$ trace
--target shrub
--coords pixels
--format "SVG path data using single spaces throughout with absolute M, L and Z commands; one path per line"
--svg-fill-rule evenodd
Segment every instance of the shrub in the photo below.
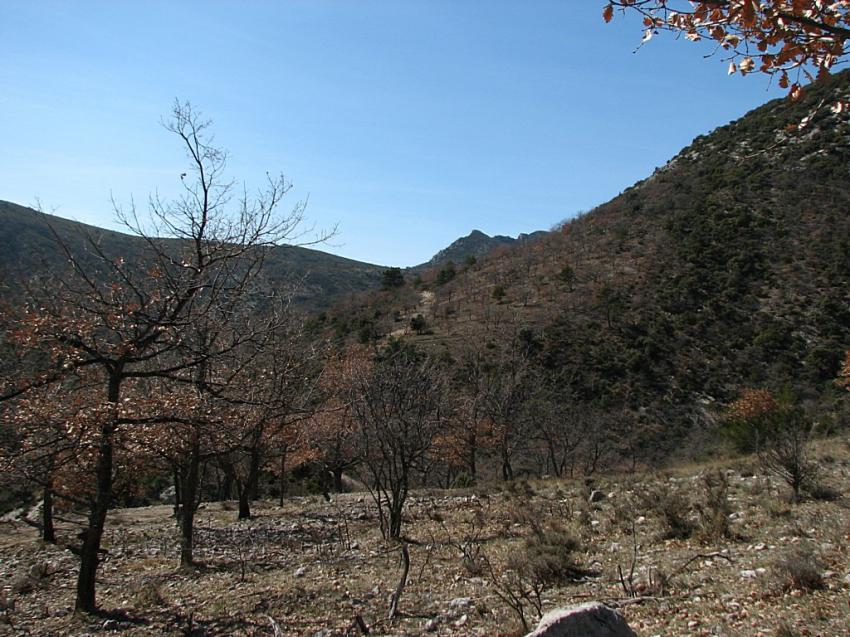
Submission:
M 475 486 L 475 481 L 469 474 L 465 472 L 460 472 L 454 479 L 451 484 L 451 488 L 456 489 L 467 489 L 471 488 Z
M 525 569 L 533 579 L 548 585 L 554 585 L 573 580 L 581 576 L 584 572 L 575 562 L 573 555 L 579 548 L 579 542 L 573 535 L 566 530 L 558 526 L 553 525 L 546 528 L 535 528 L 532 535 L 525 540 L 523 553 L 513 554 L 509 562 L 510 567 L 516 569 Z
M 831 502 L 839 500 L 842 498 L 842 493 L 831 486 L 819 481 L 809 485 L 806 490 L 808 495 L 815 500 Z
M 666 483 L 662 483 L 637 493 L 638 499 L 646 511 L 650 511 L 660 518 L 663 530 L 662 534 L 665 539 L 687 539 L 692 535 L 695 529 L 695 524 L 690 518 L 690 504 L 688 500 L 678 488 Z
M 695 504 L 695 508 L 698 518 L 698 527 L 701 538 L 706 541 L 715 541 L 734 537 L 730 527 L 728 516 L 732 513 L 728 498 L 729 484 L 727 475 L 720 470 L 703 474 L 701 496 Z
M 496 594 L 516 615 L 526 633 L 529 629 L 528 620 L 526 615 L 530 605 L 536 612 L 539 619 L 542 615 L 543 593 L 552 586 L 574 579 L 584 573 L 573 560 L 573 553 L 578 549 L 579 543 L 567 530 L 555 525 L 544 527 L 540 526 L 540 516 L 531 521 L 531 533 L 524 541 L 522 550 L 512 552 L 502 569 L 497 571 L 487 557 L 483 558 L 492 585 Z
M 167 605 L 163 597 L 161 587 L 159 583 L 153 580 L 145 580 L 136 586 L 133 592 L 133 597 L 135 602 L 140 608 L 147 609 Z
M 423 334 L 427 326 L 427 322 L 422 314 L 418 314 L 410 319 L 410 328 L 420 335 Z
M 794 500 L 799 500 L 802 492 L 817 481 L 818 465 L 809 459 L 809 444 L 814 434 L 814 426 L 801 407 L 794 402 L 794 398 L 789 390 L 784 390 L 777 398 L 766 389 L 744 389 L 740 399 L 731 405 L 724 429 L 725 433 L 740 452 L 755 452 L 766 471 L 782 479 L 792 490 Z
M 438 273 L 435 280 L 437 285 L 442 286 L 456 277 L 456 271 L 454 263 L 452 261 L 448 261 L 442 269 Z
M 822 570 L 823 566 L 808 546 L 800 546 L 790 550 L 781 556 L 774 562 L 772 570 L 774 574 L 778 579 L 781 589 L 785 591 L 794 589 L 810 591 L 823 588 Z

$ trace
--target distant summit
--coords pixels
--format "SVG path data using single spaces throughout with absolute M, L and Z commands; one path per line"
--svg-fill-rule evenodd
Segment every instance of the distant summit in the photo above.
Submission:
M 485 255 L 495 248 L 501 246 L 509 246 L 522 241 L 534 240 L 546 235 L 546 231 L 538 231 L 527 234 L 523 233 L 516 238 L 503 235 L 490 236 L 480 230 L 474 229 L 469 235 L 457 239 L 447 247 L 435 254 L 429 261 L 418 266 L 415 268 L 427 268 L 439 266 L 451 261 L 457 264 L 463 264 L 469 256 L 477 258 Z

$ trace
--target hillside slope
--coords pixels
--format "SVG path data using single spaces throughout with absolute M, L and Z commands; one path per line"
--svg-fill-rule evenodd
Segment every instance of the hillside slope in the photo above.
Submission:
M 497 249 L 444 284 L 426 276 L 422 284 L 430 292 L 426 306 L 415 301 L 417 290 L 401 290 L 397 302 L 382 295 L 361 300 L 361 316 L 377 316 L 375 334 L 398 333 L 400 320 L 422 312 L 432 334 L 411 337 L 428 346 L 446 349 L 453 357 L 473 343 L 498 344 L 496 325 L 510 324 L 536 344 L 537 362 L 553 390 L 570 402 L 599 406 L 614 413 L 652 414 L 666 428 L 672 421 L 692 433 L 694 421 L 704 424 L 713 407 L 735 397 L 742 386 L 795 387 L 803 398 L 817 399 L 828 413 L 837 394 L 832 382 L 850 337 L 850 191 L 847 186 L 850 161 L 850 130 L 847 113 L 834 114 L 828 105 L 850 94 L 850 73 L 844 72 L 812 88 L 801 101 L 775 100 L 706 136 L 700 136 L 662 168 L 608 202 L 537 241 Z M 787 131 L 822 104 L 802 131 Z
M 111 254 L 120 255 L 129 260 L 139 259 L 142 252 L 142 242 L 138 237 L 98 228 L 39 212 L 10 202 L 0 201 L 0 226 L 3 230 L 0 236 L 0 273 L 5 284 L 13 288 L 31 274 L 43 271 L 46 266 L 57 267 L 65 260 L 53 234 L 53 230 L 73 253 L 85 255 L 88 237 L 101 245 Z M 382 266 L 359 262 L 319 251 L 295 246 L 278 246 L 270 252 L 266 261 L 265 275 L 278 290 L 291 292 L 295 302 L 307 309 L 315 310 L 327 307 L 349 295 L 377 287 L 383 270 Z

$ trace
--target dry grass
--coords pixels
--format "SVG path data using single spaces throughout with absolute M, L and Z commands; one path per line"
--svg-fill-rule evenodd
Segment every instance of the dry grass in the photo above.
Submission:
M 502 597 L 488 569 L 513 587 L 544 583 L 537 593 L 526 588 L 542 611 L 596 599 L 619 607 L 638 634 L 674 636 L 809 635 L 847 635 L 850 562 L 850 510 L 844 500 L 790 503 L 781 498 L 783 486 L 765 477 L 729 469 L 717 478 L 716 467 L 662 477 L 645 475 L 598 479 L 596 487 L 611 497 L 589 506 L 582 481 L 534 481 L 452 492 L 432 491 L 415 493 L 404 512 L 412 565 L 396 622 L 386 620 L 389 596 L 399 580 L 399 547 L 382 542 L 369 498 L 351 493 L 328 503 L 321 498 L 294 498 L 281 507 L 258 502 L 256 519 L 238 523 L 227 505 L 207 504 L 198 517 L 197 548 L 201 566 L 193 574 L 178 571 L 178 532 L 166 506 L 117 511 L 109 519 L 99 583 L 99 604 L 109 610 L 124 613 L 108 620 L 75 618 L 71 615 L 76 557 L 65 549 L 37 544 L 35 530 L 21 523 L 5 523 L 0 534 L 0 591 L 7 601 L 0 616 L 0 634 L 78 635 L 121 630 L 123 635 L 273 635 L 272 619 L 286 635 L 353 634 L 357 615 L 377 634 L 423 634 L 429 621 L 434 635 L 518 635 L 519 619 Z M 850 484 L 850 454 L 837 444 L 823 470 L 834 489 L 845 492 Z M 676 500 L 675 514 L 698 530 L 689 537 L 670 538 L 668 513 L 640 497 L 648 492 Z M 67 520 L 58 530 L 62 541 L 73 537 L 75 529 Z M 15 593 L 15 582 L 29 578 L 35 582 Z M 538 613 L 526 603 L 531 626 Z

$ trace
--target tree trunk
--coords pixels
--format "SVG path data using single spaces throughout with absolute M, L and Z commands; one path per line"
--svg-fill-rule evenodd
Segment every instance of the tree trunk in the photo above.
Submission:
M 476 454 L 477 446 L 477 441 L 474 435 L 470 442 L 467 462 L 469 475 L 472 483 L 477 483 L 477 452 Z
M 342 479 L 343 475 L 343 470 L 340 468 L 335 468 L 332 470 L 333 482 L 333 488 L 334 492 L 339 494 L 343 492 L 343 483 Z
M 238 520 L 248 519 L 251 517 L 249 493 L 250 489 L 248 484 L 244 483 L 239 479 L 237 478 L 236 482 L 238 495 Z
M 80 551 L 81 562 L 78 577 L 75 606 L 75 611 L 90 613 L 96 611 L 96 574 L 98 566 L 100 546 L 107 513 L 111 498 L 113 453 L 112 442 L 113 428 L 111 422 L 101 428 L 101 438 L 96 466 L 96 496 L 91 502 L 87 527 L 82 534 L 82 545 Z
M 42 541 L 56 544 L 53 514 L 52 487 L 52 481 L 48 480 L 47 484 L 44 486 L 42 498 Z
M 390 515 L 389 524 L 389 539 L 396 539 L 401 536 L 403 507 L 408 492 L 406 478 L 401 478 L 401 484 L 391 487 Z
M 114 410 L 108 420 L 101 428 L 95 472 L 96 486 L 95 496 L 90 505 L 88 524 L 82 535 L 82 544 L 80 552 L 81 561 L 76 590 L 75 612 L 91 613 L 96 611 L 96 577 L 102 536 L 108 511 L 112 498 L 113 474 L 113 436 L 115 432 Z M 119 402 L 122 378 L 119 371 L 110 376 L 107 389 L 107 400 L 112 406 L 115 411 Z
M 279 506 L 283 507 L 286 493 L 286 448 L 281 452 L 280 465 L 280 480 L 279 487 L 280 491 L 279 498 Z
M 250 456 L 249 471 L 247 482 L 247 496 L 250 501 L 254 501 L 258 499 L 259 495 L 259 480 L 261 457 L 259 446 L 256 445 L 251 448 Z
M 173 509 L 173 513 L 179 527 L 181 517 L 182 495 L 182 482 L 179 470 L 176 467 L 173 472 L 174 498 Z
M 234 477 L 232 468 L 225 466 L 221 468 L 224 473 L 224 479 L 223 486 L 219 495 L 221 500 L 230 500 L 233 490 Z
M 181 534 L 181 543 L 180 564 L 182 568 L 190 568 L 194 566 L 193 542 L 194 536 L 194 517 L 198 504 L 198 492 L 200 468 L 200 442 L 195 440 L 190 450 L 189 464 L 181 490 L 182 501 L 180 522 Z
M 502 476 L 504 481 L 512 481 L 514 478 L 514 474 L 511 462 L 510 456 L 504 447 L 502 450 Z
M 402 524 L 402 518 L 401 503 L 392 501 L 390 510 L 389 531 L 389 538 L 396 539 L 400 537 Z
M 557 460 L 556 452 L 553 445 L 551 441 L 547 444 L 548 450 L 548 456 L 547 465 L 551 464 L 552 470 L 556 477 L 562 477 L 562 469 Z

